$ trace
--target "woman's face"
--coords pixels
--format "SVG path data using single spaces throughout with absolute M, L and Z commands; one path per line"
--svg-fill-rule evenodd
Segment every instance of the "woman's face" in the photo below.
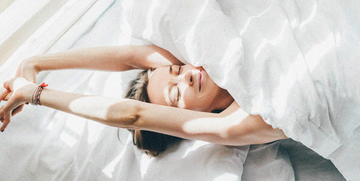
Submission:
M 157 68 L 154 72 L 149 78 L 149 82 L 147 90 L 151 104 L 152 103 L 177 107 L 187 109 L 199 111 L 204 111 L 209 112 L 213 110 L 215 106 L 213 105 L 216 103 L 216 99 L 219 94 L 223 89 L 217 86 L 202 67 L 195 67 L 189 64 L 181 66 L 175 65 L 167 67 L 163 67 Z

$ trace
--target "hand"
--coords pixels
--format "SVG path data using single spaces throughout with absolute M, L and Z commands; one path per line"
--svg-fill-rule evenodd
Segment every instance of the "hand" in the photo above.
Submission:
M 0 101 L 8 101 L 5 105 L 0 108 L 0 119 L 3 124 L 0 130 L 2 133 L 6 127 L 7 127 L 11 120 L 11 116 L 16 114 L 22 110 L 23 106 L 23 104 L 27 102 L 31 102 L 31 98 L 33 93 L 37 87 L 34 83 L 30 82 L 23 78 L 20 78 L 16 77 L 4 82 L 3 86 L 5 89 L 0 94 Z
M 35 65 L 36 57 L 31 57 L 33 58 L 26 59 L 23 61 L 21 63 L 18 67 L 17 70 L 15 77 L 21 77 L 31 82 L 36 83 L 36 76 L 38 75 L 39 71 L 36 67 Z M 12 113 L 12 115 L 14 115 L 22 111 L 24 104 L 21 104 L 21 105 L 14 109 Z M 10 94 L 5 93 L 4 98 L 5 99 L 7 100 L 10 95 Z M 1 122 L 3 122 L 3 119 L 1 119 Z

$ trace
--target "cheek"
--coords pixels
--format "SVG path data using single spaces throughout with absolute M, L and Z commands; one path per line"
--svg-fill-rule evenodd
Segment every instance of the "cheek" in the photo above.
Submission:
M 180 100 L 179 101 L 178 107 L 181 108 L 194 110 L 198 108 L 200 106 L 199 103 L 200 102 L 198 98 L 194 93 L 190 91 L 187 91 L 183 93 Z
M 195 94 L 188 93 L 183 96 L 182 97 L 179 102 L 178 107 L 181 108 L 198 111 L 202 111 L 206 109 L 210 104 L 209 97 L 208 97 L 205 95 L 200 95 L 198 96 Z

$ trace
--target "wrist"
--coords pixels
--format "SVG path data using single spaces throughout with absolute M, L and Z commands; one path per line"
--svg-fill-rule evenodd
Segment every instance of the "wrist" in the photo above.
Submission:
M 37 89 L 39 87 L 35 84 L 29 84 L 25 86 L 24 87 L 21 91 L 22 99 L 25 102 L 31 103 L 32 102 L 32 98 L 34 94 L 34 93 Z

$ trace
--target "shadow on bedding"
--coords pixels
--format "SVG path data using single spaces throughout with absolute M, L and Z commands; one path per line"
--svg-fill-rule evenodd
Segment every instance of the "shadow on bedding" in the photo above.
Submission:
M 291 139 L 288 139 L 281 142 L 280 148 L 284 148 L 288 153 L 292 165 L 294 170 L 295 176 L 296 181 L 303 181 L 314 180 L 315 177 L 316 180 L 339 181 L 345 180 L 345 179 L 331 161 L 324 158 L 319 155 L 299 142 L 297 142 Z

